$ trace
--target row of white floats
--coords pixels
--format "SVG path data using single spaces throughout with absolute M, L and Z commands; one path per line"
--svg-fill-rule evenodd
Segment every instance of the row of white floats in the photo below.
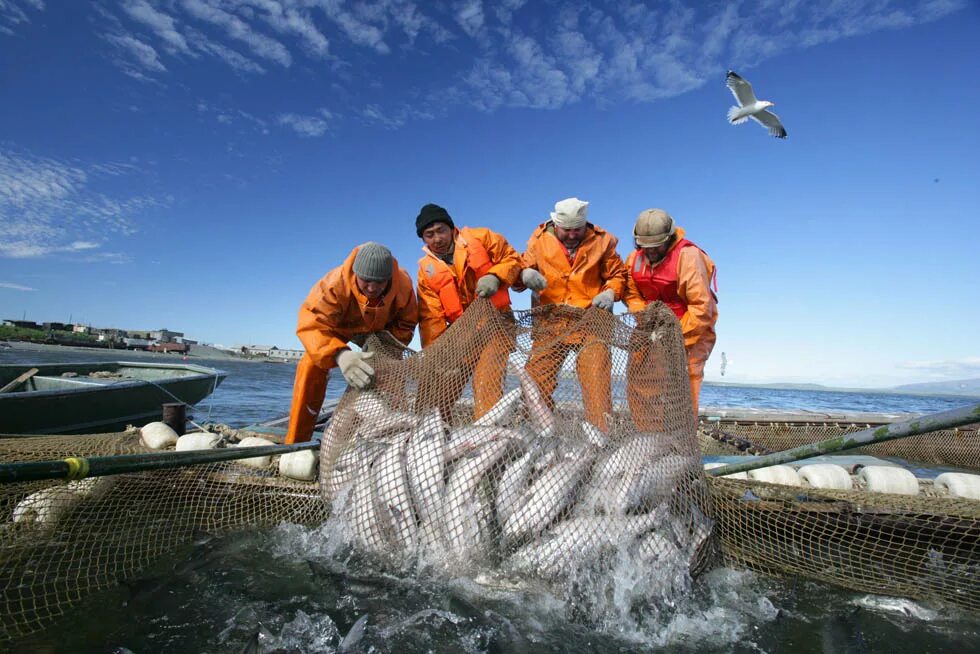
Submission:
M 152 449 L 161 450 L 172 447 L 177 451 L 187 451 L 215 449 L 219 447 L 221 439 L 220 435 L 207 432 L 195 432 L 178 437 L 175 431 L 163 422 L 153 422 L 141 428 L 141 440 L 144 445 Z M 303 481 L 312 481 L 317 477 L 318 458 L 313 450 L 303 450 L 275 456 L 269 455 L 236 460 L 235 463 L 263 470 L 270 470 L 275 462 L 280 476 Z M 230 447 L 253 447 L 272 446 L 277 444 L 264 438 L 249 436 Z
M 853 478 L 843 466 L 827 463 L 815 463 L 801 466 L 798 470 L 790 465 L 778 465 L 725 475 L 727 478 L 757 481 L 782 485 L 822 489 L 845 490 L 857 489 L 872 492 L 905 495 L 918 495 L 920 491 L 919 481 L 909 470 L 894 466 L 863 466 Z M 937 491 L 947 496 L 980 500 L 980 475 L 964 473 L 947 472 L 936 476 L 934 486 Z M 726 463 L 715 462 L 704 464 L 705 470 L 726 466 Z

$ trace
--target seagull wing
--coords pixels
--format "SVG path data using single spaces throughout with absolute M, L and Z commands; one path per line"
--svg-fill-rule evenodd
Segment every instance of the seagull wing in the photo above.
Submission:
M 731 91 L 740 106 L 747 106 L 755 103 L 757 100 L 750 83 L 732 71 L 728 71 L 726 79 L 726 84 Z
M 777 115 L 768 110 L 764 110 L 749 116 L 753 120 L 766 127 L 771 135 L 778 138 L 787 138 L 787 133 Z

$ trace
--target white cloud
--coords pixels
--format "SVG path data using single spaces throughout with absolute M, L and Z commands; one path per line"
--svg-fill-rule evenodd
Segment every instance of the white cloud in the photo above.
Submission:
M 90 252 L 99 248 L 109 239 L 129 236 L 137 230 L 132 218 L 147 209 L 169 204 L 172 199 L 141 196 L 116 198 L 95 190 L 102 178 L 133 174 L 135 169 L 129 164 L 105 164 L 87 165 L 76 162 L 42 158 L 0 148 L 0 257 L 29 258 L 55 254 Z
M 626 0 L 532 3 L 522 0 L 463 0 L 419 4 L 406 0 L 115 0 L 117 9 L 95 9 L 110 24 L 108 40 L 125 56 L 124 70 L 134 77 L 164 82 L 182 58 L 218 61 L 240 73 L 256 76 L 293 65 L 327 88 L 349 115 L 394 127 L 425 113 L 432 97 L 444 100 L 440 110 L 469 105 L 488 112 L 509 107 L 554 109 L 586 101 L 600 106 L 623 102 L 651 102 L 685 93 L 713 80 L 721 83 L 726 68 L 746 69 L 784 52 L 887 29 L 899 29 L 944 17 L 966 6 L 966 0 L 926 0 L 916 3 L 893 0 L 806 2 L 802 0 L 747 0 L 719 4 L 676 0 L 669 3 L 645 3 Z M 271 112 L 268 122 L 286 126 L 304 135 L 322 135 L 334 123 L 284 105 Z M 0 6 L 25 6 L 25 0 L 0 0 Z M 218 120 L 231 125 L 231 113 Z
M 147 26 L 168 46 L 171 51 L 187 54 L 191 53 L 190 48 L 185 38 L 178 29 L 176 20 L 171 16 L 150 5 L 146 0 L 125 0 L 122 5 L 123 10 L 134 20 Z
M 15 30 L 23 25 L 31 22 L 30 17 L 30 10 L 41 11 L 45 9 L 44 1 L 40 0 L 0 0 L 0 33 L 11 35 L 15 35 Z
M 0 282 L 0 288 L 3 288 L 12 290 L 28 292 L 32 291 L 36 291 L 37 289 L 30 287 L 18 284 L 6 282 Z
M 456 21 L 469 36 L 474 37 L 480 34 L 484 26 L 484 16 L 482 0 L 462 0 L 454 5 Z
M 326 133 L 328 129 L 328 125 L 327 121 L 319 116 L 305 115 L 301 115 L 290 113 L 286 113 L 278 116 L 278 122 L 293 129 L 299 135 L 305 137 L 319 137 Z M 325 117 L 329 117 L 328 111 Z
M 181 7 L 194 18 L 223 29 L 228 36 L 243 43 L 248 46 L 254 55 L 279 64 L 284 67 L 289 67 L 292 62 L 292 57 L 286 47 L 278 41 L 256 31 L 243 19 L 203 0 L 181 0 Z

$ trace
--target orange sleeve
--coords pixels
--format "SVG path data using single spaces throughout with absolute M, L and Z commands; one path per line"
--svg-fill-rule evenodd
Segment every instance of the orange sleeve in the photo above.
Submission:
M 315 365 L 322 370 L 329 370 L 335 366 L 335 358 L 339 351 L 347 347 L 350 335 L 347 331 L 339 329 L 346 304 L 346 288 L 339 269 L 335 269 L 315 284 L 300 308 L 296 333 Z
M 680 253 L 678 263 L 678 294 L 688 307 L 680 320 L 686 348 L 690 348 L 707 335 L 713 333 L 714 326 L 717 321 L 717 306 L 715 297 L 710 287 L 710 275 L 705 255 L 696 247 L 687 247 Z
M 618 241 L 614 236 L 607 235 L 605 251 L 601 261 L 601 278 L 603 285 L 599 291 L 612 290 L 617 301 L 623 297 L 627 283 L 627 269 L 616 249 Z
M 448 327 L 441 301 L 436 293 L 428 284 L 421 268 L 418 277 L 419 325 L 421 345 L 424 349 L 437 339 Z
M 522 281 L 520 273 L 523 269 L 529 268 L 538 269 L 536 252 L 535 251 L 535 244 L 537 240 L 537 231 L 528 239 L 527 247 L 524 253 L 520 257 L 520 269 L 518 273 L 517 278 L 512 285 L 513 290 L 517 292 L 522 292 L 527 290 Z
M 485 234 L 481 240 L 488 253 L 493 264 L 488 272 L 496 276 L 505 284 L 511 286 L 518 280 L 522 267 L 522 259 L 517 252 L 502 235 L 490 230 L 485 230 Z
M 648 303 L 643 297 L 636 284 L 630 271 L 629 263 L 632 259 L 632 256 L 643 256 L 642 254 L 635 254 L 627 259 L 626 270 L 626 285 L 622 300 L 626 305 L 629 312 L 633 313 L 644 310 Z
M 419 306 L 411 280 L 407 272 L 400 268 L 395 277 L 398 281 L 397 289 L 393 288 L 392 291 L 396 293 L 390 319 L 385 328 L 397 339 L 407 346 L 412 339 L 419 320 Z

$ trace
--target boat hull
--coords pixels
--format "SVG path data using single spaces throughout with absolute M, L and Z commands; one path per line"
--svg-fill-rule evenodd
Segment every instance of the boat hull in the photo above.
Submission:
M 161 417 L 161 404 L 177 402 L 194 405 L 212 393 L 227 374 L 221 371 L 191 364 L 160 364 L 136 362 L 98 362 L 76 364 L 0 365 L 0 386 L 33 366 L 39 370 L 21 389 L 0 395 L 0 434 L 69 434 L 107 432 L 124 428 L 129 424 L 140 426 Z M 89 373 L 108 373 L 117 377 L 91 378 Z M 62 377 L 66 373 L 75 373 L 76 377 Z

